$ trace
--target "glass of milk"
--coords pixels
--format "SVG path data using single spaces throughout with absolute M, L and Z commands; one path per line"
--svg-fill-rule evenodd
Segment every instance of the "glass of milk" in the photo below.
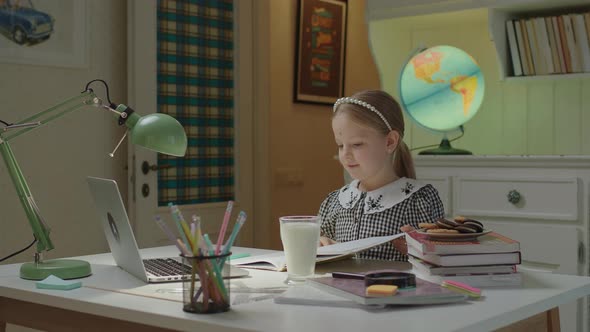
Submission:
M 315 269 L 316 257 L 320 233 L 320 220 L 318 216 L 285 216 L 280 218 L 280 233 L 285 255 L 288 275 L 286 282 L 288 284 L 296 284 L 304 282 L 307 278 L 314 275 Z

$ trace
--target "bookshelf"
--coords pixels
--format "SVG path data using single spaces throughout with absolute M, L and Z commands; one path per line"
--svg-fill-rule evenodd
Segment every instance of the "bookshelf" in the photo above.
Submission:
M 488 26 L 491 38 L 495 46 L 499 63 L 500 77 L 508 81 L 529 80 L 559 79 L 576 78 L 585 78 L 590 77 L 590 72 L 564 73 L 559 73 L 540 75 L 540 74 L 516 76 L 514 75 L 507 32 L 506 21 L 516 19 L 526 19 L 536 17 L 544 17 L 567 14 L 587 12 L 590 11 L 590 1 L 574 1 L 553 2 L 541 1 L 529 2 L 526 4 L 520 4 L 508 6 L 496 6 L 489 8 L 488 15 Z
M 412 16 L 418 16 L 449 12 L 456 12 L 465 10 L 486 8 L 488 12 L 488 27 L 490 38 L 495 46 L 499 64 L 500 78 L 507 81 L 561 79 L 576 79 L 590 77 L 590 73 L 579 73 L 519 76 L 514 77 L 506 28 L 506 21 L 510 19 L 558 15 L 590 11 L 590 0 L 469 0 L 367 0 L 367 12 L 368 20 L 379 20 Z

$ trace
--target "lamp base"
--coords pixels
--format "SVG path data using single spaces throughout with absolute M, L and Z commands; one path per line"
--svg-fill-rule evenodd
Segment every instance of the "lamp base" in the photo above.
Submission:
M 422 155 L 471 155 L 473 154 L 469 151 L 460 149 L 456 149 L 452 147 L 448 139 L 447 138 L 443 138 L 438 148 L 426 150 L 422 151 L 417 154 Z
M 62 259 L 56 259 L 54 260 L 49 260 L 38 263 L 31 262 L 21 265 L 20 272 L 20 277 L 24 279 L 35 280 L 42 280 L 46 278 L 50 275 L 53 275 L 62 279 L 73 279 L 86 277 L 92 274 L 90 264 L 87 262 L 82 260 Z

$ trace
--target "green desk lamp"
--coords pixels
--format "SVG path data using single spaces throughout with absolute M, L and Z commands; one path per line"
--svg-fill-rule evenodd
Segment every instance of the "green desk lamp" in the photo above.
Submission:
M 73 111 L 93 106 L 97 108 L 114 112 L 117 116 L 119 125 L 125 125 L 128 129 L 117 145 L 115 152 L 129 131 L 131 142 L 157 152 L 175 156 L 184 156 L 187 146 L 187 139 L 186 134 L 181 124 L 171 116 L 159 113 L 141 116 L 125 105 L 116 105 L 110 102 L 108 94 L 108 87 L 103 80 L 95 80 L 88 83 L 85 90 L 79 95 L 69 99 L 53 107 L 0 129 L 0 152 L 5 163 L 31 227 L 36 241 L 35 261 L 23 264 L 20 269 L 20 277 L 24 279 L 41 280 L 52 274 L 63 279 L 71 279 L 85 277 L 91 274 L 90 264 L 82 260 L 61 259 L 43 260 L 42 252 L 52 250 L 54 246 L 49 236 L 50 229 L 42 217 L 8 142 L 21 135 L 46 124 Z M 88 86 L 95 81 L 100 81 L 105 84 L 109 105 L 104 104 Z

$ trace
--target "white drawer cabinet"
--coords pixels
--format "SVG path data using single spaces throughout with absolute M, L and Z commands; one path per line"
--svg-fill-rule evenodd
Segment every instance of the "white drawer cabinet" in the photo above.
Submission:
M 453 179 L 453 213 L 461 215 L 473 215 L 495 217 L 507 217 L 554 220 L 577 221 L 579 215 L 578 182 L 577 178 L 561 177 L 518 177 L 507 175 L 505 176 L 480 176 L 474 177 L 458 176 Z
M 523 262 L 520 268 L 556 273 L 589 275 L 589 221 L 590 157 L 582 156 L 416 156 L 415 161 L 418 179 L 431 184 L 439 191 L 447 216 L 464 215 L 483 221 L 486 227 L 520 241 Z M 562 331 L 589 331 L 589 300 L 585 299 L 560 307 Z

